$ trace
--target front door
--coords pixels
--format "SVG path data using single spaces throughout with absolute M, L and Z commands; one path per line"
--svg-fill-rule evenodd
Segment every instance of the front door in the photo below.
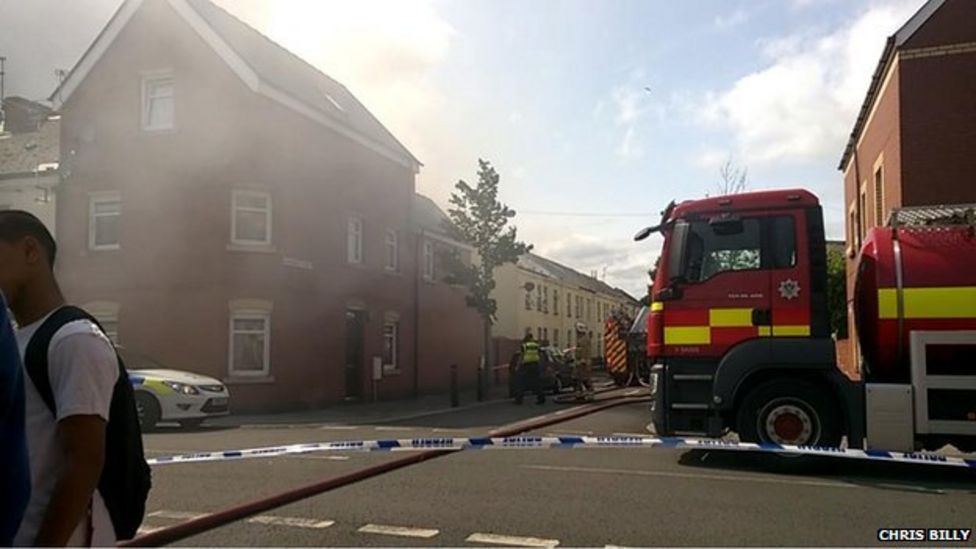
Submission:
M 664 303 L 664 343 L 666 355 L 696 358 L 720 358 L 733 346 L 745 340 L 760 336 L 770 325 L 770 274 L 763 262 L 763 234 L 765 227 L 764 212 L 741 212 L 735 224 L 719 225 L 707 217 L 688 220 L 688 230 L 684 253 L 684 273 L 676 285 L 681 295 Z
M 364 311 L 347 310 L 345 314 L 345 325 L 346 329 L 345 344 L 345 366 L 346 398 L 358 398 L 362 396 L 362 374 L 364 367 L 364 334 L 365 326 Z

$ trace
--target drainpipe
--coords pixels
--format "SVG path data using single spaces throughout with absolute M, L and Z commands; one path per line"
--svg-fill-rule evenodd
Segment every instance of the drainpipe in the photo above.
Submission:
M 419 311 L 420 291 L 421 287 L 420 280 L 421 276 L 420 269 L 420 264 L 422 260 L 423 246 L 425 231 L 421 228 L 418 236 L 415 250 L 414 273 L 414 302 L 413 306 L 414 310 L 414 344 L 413 348 L 414 376 L 413 382 L 414 388 L 414 397 L 418 399 L 420 395 L 419 380 L 419 336 L 421 327 L 419 320 L 420 316 Z

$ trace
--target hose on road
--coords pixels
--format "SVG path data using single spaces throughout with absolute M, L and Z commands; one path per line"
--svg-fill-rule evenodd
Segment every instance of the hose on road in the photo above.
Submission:
M 453 453 L 456 450 L 427 450 L 412 454 L 408 454 L 385 463 L 365 468 L 343 475 L 297 487 L 275 495 L 254 500 L 181 523 L 154 531 L 119 544 L 124 547 L 145 547 L 167 545 L 239 520 L 373 477 L 418 463 Z M 511 436 L 575 419 L 611 408 L 646 400 L 628 395 L 618 395 L 589 404 L 536 417 L 526 421 L 514 423 L 490 432 L 490 436 L 502 437 Z

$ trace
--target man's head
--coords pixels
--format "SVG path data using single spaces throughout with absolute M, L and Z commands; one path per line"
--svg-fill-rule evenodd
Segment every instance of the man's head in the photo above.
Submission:
M 585 334 L 587 331 L 586 325 L 579 321 L 576 325 L 576 333 L 579 334 Z
M 19 210 L 0 210 L 0 288 L 11 303 L 17 302 L 23 289 L 34 281 L 53 279 L 53 268 L 56 255 L 56 244 L 51 234 L 40 220 L 32 214 Z

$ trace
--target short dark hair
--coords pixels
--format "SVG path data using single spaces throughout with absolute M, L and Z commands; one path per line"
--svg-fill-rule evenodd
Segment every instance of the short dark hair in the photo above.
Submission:
M 27 237 L 33 237 L 38 241 L 44 250 L 50 266 L 53 268 L 55 262 L 57 247 L 54 239 L 50 232 L 36 216 L 23 210 L 1 210 L 0 215 L 0 240 L 12 243 Z

